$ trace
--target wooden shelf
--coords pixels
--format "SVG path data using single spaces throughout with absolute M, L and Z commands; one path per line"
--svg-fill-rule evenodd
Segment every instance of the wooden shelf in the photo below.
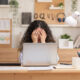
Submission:
M 58 50 L 80 50 L 80 48 L 76 48 L 70 49 L 62 49 L 58 48 Z
M 45 4 L 47 3 L 40 3 L 40 4 L 36 1 L 38 0 L 35 0 L 35 6 L 34 13 L 38 13 L 37 14 L 38 17 L 34 19 L 39 20 L 43 20 L 47 22 L 47 24 L 62 24 L 62 25 L 66 23 L 63 22 L 59 23 L 56 18 L 58 13 L 64 13 L 64 7 L 63 9 L 60 7 L 58 7 L 58 4 L 63 3 L 64 6 L 64 0 L 52 0 L 52 2 L 50 5 L 50 3 Z M 49 10 L 50 6 L 52 3 L 54 6 L 50 8 L 55 8 L 51 10 Z M 61 18 L 65 17 L 63 16 L 65 15 L 61 15 Z M 43 17 L 44 15 L 44 19 Z
M 9 8 L 11 6 L 9 5 L 0 5 L 0 8 Z
M 19 63 L 19 53 L 17 48 L 0 48 L 0 63 Z
M 75 26 L 75 27 L 65 24 L 59 25 L 61 24 L 56 24 L 52 25 L 54 24 L 49 24 L 49 27 L 54 28 L 80 28 L 80 26 Z
M 10 30 L 0 30 L 0 32 L 10 32 Z
M 59 7 L 55 7 L 53 8 L 49 8 L 49 10 L 63 10 L 64 8 Z
M 37 0 L 37 2 L 52 2 L 52 0 Z
M 77 26 L 73 27 L 69 25 L 65 24 L 59 25 L 61 24 L 57 25 L 59 24 L 49 24 L 48 26 L 51 28 L 80 28 L 80 26 Z M 26 28 L 30 25 L 21 25 L 21 28 Z
M 78 57 L 77 52 L 78 50 L 79 52 L 80 48 L 78 49 L 58 49 L 59 61 L 61 63 L 70 63 L 71 65 L 72 61 L 72 57 Z

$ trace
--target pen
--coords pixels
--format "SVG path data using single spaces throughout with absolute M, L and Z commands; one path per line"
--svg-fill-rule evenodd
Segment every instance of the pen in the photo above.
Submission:
M 55 65 L 53 68 L 54 69 L 56 69 Z
M 73 64 L 61 63 L 59 64 L 64 65 L 71 65 Z

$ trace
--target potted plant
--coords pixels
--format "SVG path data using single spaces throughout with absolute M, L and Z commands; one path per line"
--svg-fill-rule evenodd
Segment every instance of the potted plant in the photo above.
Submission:
M 19 4 L 17 0 L 10 0 L 9 4 L 11 7 L 12 8 L 18 8 Z
M 61 38 L 59 40 L 59 48 L 68 48 L 68 42 L 70 38 L 70 35 L 66 34 L 61 35 Z
M 77 10 L 77 4 L 78 0 L 72 0 L 72 10 L 73 12 Z
M 62 2 L 58 4 L 58 8 L 59 7 L 63 8 L 64 6 L 64 4 Z
M 9 2 L 11 15 L 13 20 L 13 25 L 16 25 L 17 23 L 17 17 L 19 4 L 17 0 L 10 0 Z
M 73 41 L 70 37 L 68 44 L 69 44 L 69 48 L 73 48 Z

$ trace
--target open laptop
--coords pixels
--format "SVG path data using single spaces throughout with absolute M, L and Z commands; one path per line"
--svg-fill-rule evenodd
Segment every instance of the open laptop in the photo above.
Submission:
M 29 67 L 34 66 L 32 67 L 38 66 L 42 66 L 40 67 L 45 66 L 56 65 L 57 63 L 57 47 L 56 43 L 24 43 L 23 46 L 23 59 L 22 66 L 31 66 Z

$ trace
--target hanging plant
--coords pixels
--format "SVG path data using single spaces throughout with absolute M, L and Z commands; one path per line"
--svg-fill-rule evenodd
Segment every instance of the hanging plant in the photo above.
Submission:
M 77 9 L 77 0 L 72 0 L 72 11 L 76 11 Z
M 9 3 L 9 4 L 12 8 L 15 7 L 13 8 L 18 8 L 19 4 L 17 0 L 11 0 Z
M 9 4 L 12 11 L 16 14 L 17 13 L 19 4 L 17 0 L 10 0 Z
M 10 0 L 9 2 L 10 8 L 10 12 L 12 12 L 13 18 L 13 23 L 17 23 L 17 20 L 16 22 L 17 19 L 16 20 L 17 16 L 19 4 L 17 0 Z

